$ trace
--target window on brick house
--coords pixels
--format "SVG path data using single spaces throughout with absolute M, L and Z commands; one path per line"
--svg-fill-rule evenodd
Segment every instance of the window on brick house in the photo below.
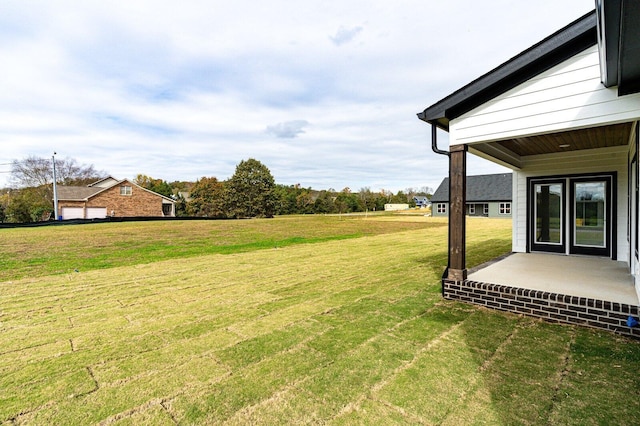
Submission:
M 132 195 L 132 187 L 130 186 L 121 186 L 120 189 L 120 195 L 125 195 L 129 196 Z

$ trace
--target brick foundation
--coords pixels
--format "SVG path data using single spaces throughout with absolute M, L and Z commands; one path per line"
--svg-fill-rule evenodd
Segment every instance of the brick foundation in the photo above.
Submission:
M 628 327 L 626 323 L 629 316 L 638 317 L 638 307 L 625 304 L 582 297 L 565 295 L 537 290 L 519 288 L 502 285 L 492 284 L 468 280 L 458 281 L 443 279 L 443 295 L 446 299 L 462 301 L 491 308 L 540 318 L 553 322 L 565 323 L 597 328 L 640 339 L 640 325 L 633 328 Z

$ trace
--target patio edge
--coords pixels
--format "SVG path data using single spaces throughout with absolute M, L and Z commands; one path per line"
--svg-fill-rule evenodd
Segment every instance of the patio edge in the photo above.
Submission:
M 640 327 L 633 328 L 626 325 L 629 316 L 638 317 L 638 306 L 584 297 L 573 296 L 539 290 L 528 289 L 468 280 L 456 281 L 444 278 L 443 283 L 443 295 L 445 299 L 461 301 L 494 309 L 543 319 L 550 322 L 570 324 L 595 328 L 609 331 L 640 340 Z

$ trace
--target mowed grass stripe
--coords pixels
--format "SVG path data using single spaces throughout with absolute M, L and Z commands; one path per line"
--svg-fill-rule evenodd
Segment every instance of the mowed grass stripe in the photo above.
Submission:
M 66 355 L 82 360 L 82 366 L 70 370 L 85 375 L 87 365 L 108 363 L 118 359 L 122 362 L 136 352 L 150 353 L 163 349 L 166 337 L 191 336 L 193 329 L 204 322 L 206 331 L 216 326 L 226 327 L 233 333 L 233 326 L 256 332 L 255 324 L 261 322 L 266 324 L 262 332 L 273 331 L 273 319 L 278 318 L 278 328 L 334 307 L 334 304 L 321 304 L 315 307 L 307 300 L 299 304 L 310 307 L 309 311 L 289 309 L 295 318 L 288 315 L 287 309 L 281 309 L 270 315 L 257 307 L 278 297 L 255 288 L 267 290 L 282 289 L 282 264 L 288 261 L 297 266 L 303 266 L 305 262 L 317 267 L 317 251 L 308 246 L 307 251 L 275 250 L 248 255 L 218 256 L 192 259 L 189 269 L 179 262 L 160 262 L 149 265 L 139 265 L 131 269 L 118 268 L 107 271 L 89 271 L 39 280 L 25 280 L 35 298 L 30 303 L 27 292 L 18 291 L 24 305 L 31 305 L 31 311 L 44 315 L 45 320 L 29 321 L 12 328 L 14 320 L 21 321 L 19 304 L 13 318 L 4 311 L 4 330 L 27 336 L 30 343 L 38 335 L 44 345 L 53 340 L 69 348 Z M 334 259 L 331 271 L 321 273 L 321 280 L 312 277 L 308 279 L 332 284 L 337 292 L 348 291 L 353 280 L 359 276 L 344 277 L 342 271 L 351 266 L 358 254 L 348 247 L 338 259 Z M 172 296 L 180 285 L 197 294 L 182 306 Z M 189 320 L 185 318 L 184 311 L 199 312 L 188 328 Z M 221 319 L 219 324 L 208 322 L 206 311 Z M 71 288 L 78 283 L 77 300 L 70 296 Z M 47 378 L 54 381 L 66 371 L 51 375 Z M 338 249 L 329 242 L 328 253 L 334 252 Z M 290 284 L 291 278 L 284 275 L 284 287 Z M 70 388 L 68 395 L 75 395 L 83 393 Z M 22 282 L 9 284 L 13 288 L 19 289 Z M 316 294 L 321 298 L 334 293 L 328 292 Z M 107 308 L 111 315 L 106 316 L 100 305 Z M 100 368 L 95 368 L 96 377 L 100 378 Z M 65 358 L 63 365 L 74 365 Z M 297 267 L 296 274 L 306 280 Z M 244 310 L 245 316 L 232 314 Z M 15 356 L 11 365 L 19 365 Z M 178 285 L 173 281 L 169 277 L 177 277 Z M 31 375 L 47 376 L 44 372 Z M 21 341 L 11 339 L 18 346 Z M 247 337 L 238 333 L 238 339 Z M 65 303 L 72 298 L 68 308 Z M 30 352 L 25 347 L 25 357 Z
M 640 386 L 637 375 L 639 344 L 609 335 L 554 325 L 441 300 L 439 279 L 446 260 L 446 227 L 381 231 L 367 237 L 265 249 L 252 252 L 198 256 L 0 283 L 0 345 L 0 389 L 10 390 L 0 395 L 0 422 L 35 424 L 203 424 L 289 424 L 294 423 L 365 424 L 467 423 L 588 424 L 592 418 L 613 418 L 620 425 L 638 420 L 637 401 L 617 403 Z M 510 222 L 470 220 L 468 251 L 474 264 L 510 250 Z M 596 399 L 608 392 L 608 405 L 592 399 L 588 378 L 597 376 L 600 388 Z M 253 227 L 242 232 L 255 234 L 260 221 L 237 222 Z M 401 219 L 386 217 L 377 219 L 376 227 Z M 288 223 L 290 228 L 300 229 L 299 218 Z M 413 224 L 432 219 L 414 216 Z
M 184 395 L 177 398 L 171 403 L 175 410 L 186 414 L 179 420 L 189 423 L 219 423 L 231 416 L 230 423 L 245 423 L 262 422 L 282 424 L 293 418 L 303 418 L 315 421 L 330 418 L 344 406 L 357 399 L 371 387 L 388 375 L 400 364 L 412 359 L 416 347 L 389 334 L 393 327 L 387 319 L 380 319 L 377 311 L 369 303 L 368 308 L 359 309 L 361 314 L 368 311 L 368 321 L 348 327 L 346 322 L 314 337 L 308 338 L 302 343 L 302 348 L 313 348 L 312 353 L 305 349 L 305 356 L 311 359 L 287 358 L 290 381 L 285 382 L 271 376 L 255 375 L 253 369 L 240 370 L 239 374 L 253 377 L 249 384 L 244 376 L 240 379 L 231 378 L 195 395 Z M 242 391 L 244 403 L 242 408 L 231 406 L 228 400 L 230 389 L 247 386 L 255 389 Z M 235 346 L 231 352 L 239 359 L 247 348 Z M 343 341 L 349 339 L 353 344 L 337 348 L 330 343 Z M 452 325 L 440 323 L 433 332 L 433 336 Z M 328 334 L 337 329 L 344 333 L 349 334 L 349 338 Z M 266 360 L 260 368 L 271 370 L 271 364 Z M 317 407 L 317 412 L 310 411 L 309 407 Z M 296 346 L 294 352 L 299 350 L 300 346 Z M 368 327 L 362 330 L 363 323 Z M 293 413 L 292 407 L 298 407 Z M 231 399 L 238 398 L 233 394 Z
M 393 376 L 398 368 L 413 361 L 415 355 L 432 341 L 438 339 L 461 321 L 465 315 L 449 316 L 449 321 L 436 320 L 430 323 L 422 322 L 430 332 L 419 344 L 399 338 L 392 332 L 395 327 L 389 328 L 382 326 L 368 328 L 369 339 L 362 339 L 351 347 L 336 351 L 323 348 L 331 361 L 327 364 L 320 365 L 299 381 L 274 393 L 272 397 L 238 412 L 230 419 L 229 424 L 247 424 L 264 422 L 268 424 L 285 424 L 290 419 L 304 419 L 304 422 L 315 423 L 338 420 L 343 418 L 341 413 L 345 410 L 351 410 L 354 405 L 370 398 L 372 391 L 377 385 Z M 443 306 L 434 306 L 422 313 L 419 317 L 424 319 L 442 310 Z M 215 422 L 220 420 L 209 416 L 205 420 Z M 368 310 L 371 317 L 375 316 L 375 310 Z M 410 322 L 420 318 L 408 318 Z M 313 339 L 308 346 L 315 345 Z M 355 332 L 360 337 L 362 332 Z M 321 340 L 327 335 L 320 335 Z

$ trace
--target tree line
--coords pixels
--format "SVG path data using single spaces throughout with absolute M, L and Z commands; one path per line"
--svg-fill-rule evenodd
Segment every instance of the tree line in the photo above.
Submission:
M 308 214 L 334 214 L 384 210 L 384 205 L 390 203 L 404 203 L 414 206 L 413 195 L 424 195 L 430 197 L 432 190 L 427 187 L 399 191 L 395 194 L 389 191 L 382 190 L 375 192 L 363 187 L 356 193 L 347 188 L 337 191 L 333 189 L 317 190 L 296 185 L 276 184 L 270 170 L 258 160 L 247 159 L 238 164 L 232 177 L 223 181 L 213 177 L 203 177 L 195 182 L 175 181 L 171 183 L 142 174 L 137 175 L 133 182 L 141 187 L 171 198 L 176 202 L 176 216 L 218 218 L 271 217 L 275 215 Z M 23 160 L 16 160 L 12 163 L 11 178 L 14 189 L 4 189 L 0 195 L 0 221 L 21 223 L 48 220 L 56 217 L 53 213 L 53 168 L 51 160 L 35 157 L 29 157 Z M 56 159 L 56 181 L 58 185 L 86 186 L 107 176 L 105 172 L 96 170 L 92 165 L 80 165 L 73 159 Z

